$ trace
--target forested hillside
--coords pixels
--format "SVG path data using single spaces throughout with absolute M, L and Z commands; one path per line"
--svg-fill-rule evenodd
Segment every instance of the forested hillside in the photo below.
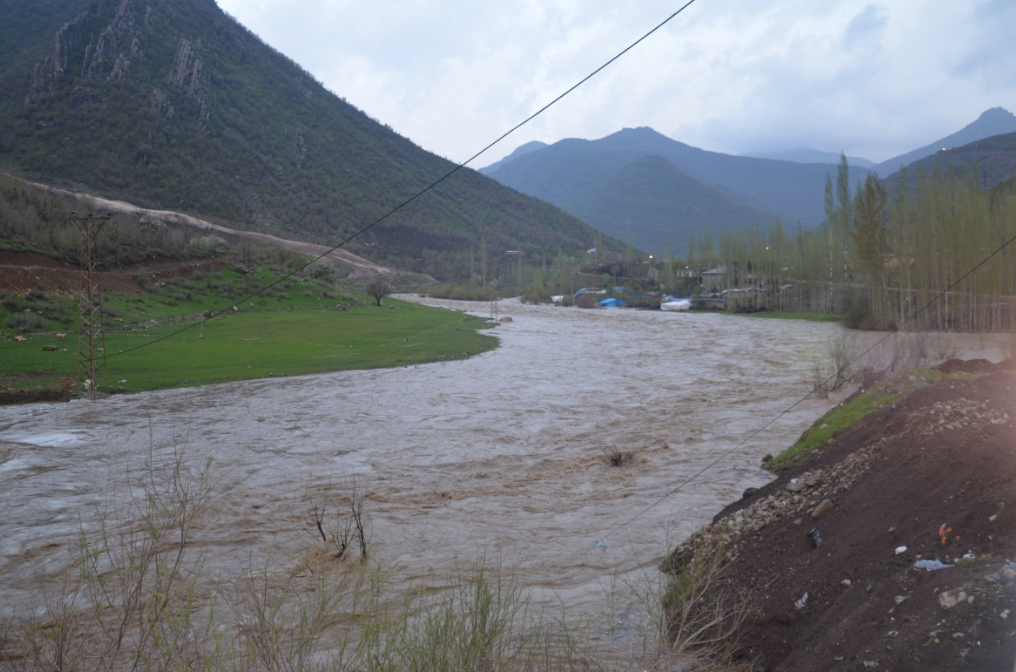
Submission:
M 967 171 L 976 169 L 975 182 L 983 189 L 989 189 L 1011 178 L 1016 172 L 1016 132 L 991 137 L 952 149 L 941 151 L 912 163 L 907 167 L 905 172 L 912 187 L 920 174 L 938 171 L 960 175 Z M 894 186 L 902 174 L 897 172 L 887 178 L 885 182 Z
M 451 163 L 422 149 L 334 95 L 287 58 L 267 46 L 209 0 L 4 0 L 0 10 L 0 166 L 37 178 L 55 180 L 148 207 L 167 208 L 223 220 L 235 226 L 326 244 L 335 242 L 374 219 L 453 167 Z M 487 250 L 523 249 L 532 253 L 583 250 L 592 244 L 595 232 L 582 222 L 551 205 L 508 189 L 472 170 L 464 170 L 349 246 L 350 251 L 388 264 L 441 277 L 456 277 L 467 269 L 471 252 L 484 241 Z

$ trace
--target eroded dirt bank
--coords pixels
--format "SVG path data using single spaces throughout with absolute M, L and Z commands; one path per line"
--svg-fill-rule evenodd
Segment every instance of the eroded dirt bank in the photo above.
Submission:
M 938 368 L 951 376 L 934 382 L 906 372 L 895 383 L 899 389 L 917 387 L 893 405 L 874 413 L 752 495 L 726 508 L 671 556 L 675 566 L 698 542 L 723 539 L 733 556 L 732 577 L 747 591 L 749 615 L 741 650 L 751 669 L 787 672 L 830 670 L 892 670 L 922 672 L 933 670 L 1013 670 L 1016 657 L 1016 565 L 1008 565 L 1016 551 L 1016 360 L 994 365 L 984 361 L 951 361 Z M 936 570 L 915 567 L 915 562 L 936 560 L 949 567 Z

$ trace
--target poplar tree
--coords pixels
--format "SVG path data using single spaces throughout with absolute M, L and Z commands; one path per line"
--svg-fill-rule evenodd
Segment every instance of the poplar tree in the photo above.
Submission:
M 857 192 L 853 207 L 853 227 L 852 238 L 857 254 L 857 261 L 869 280 L 873 298 L 873 310 L 876 320 L 881 323 L 886 321 L 889 308 L 889 300 L 885 275 L 885 257 L 888 252 L 888 194 L 875 173 L 870 173 L 864 183 L 857 185 Z

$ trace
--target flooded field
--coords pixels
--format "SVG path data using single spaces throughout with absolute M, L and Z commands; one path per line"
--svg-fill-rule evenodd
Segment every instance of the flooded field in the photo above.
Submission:
M 252 553 L 273 548 L 272 559 L 281 569 L 292 565 L 315 541 L 308 529 L 308 493 L 354 479 L 368 494 L 364 507 L 375 556 L 398 565 L 395 577 L 401 585 L 438 586 L 457 563 L 469 563 L 484 549 L 520 566 L 539 596 L 581 611 L 599 608 L 608 572 L 653 565 L 674 541 L 688 534 L 744 489 L 767 481 L 758 460 L 787 446 L 836 400 L 808 399 L 692 483 L 619 530 L 611 532 L 744 439 L 811 389 L 813 363 L 828 356 L 828 340 L 841 330 L 837 325 L 704 314 L 567 309 L 502 302 L 500 311 L 515 319 L 496 328 L 501 348 L 466 361 L 393 369 L 256 381 L 87 401 L 0 408 L 0 613 L 37 608 L 42 600 L 41 582 L 66 564 L 81 522 L 88 527 L 96 509 L 108 508 L 129 480 L 143 477 L 146 459 L 160 465 L 182 451 L 186 463 L 200 466 L 210 459 L 218 487 L 215 514 L 202 541 L 209 571 L 230 573 Z M 608 466 L 605 454 L 617 450 L 634 454 L 626 468 Z M 486 305 L 427 302 L 484 313 Z

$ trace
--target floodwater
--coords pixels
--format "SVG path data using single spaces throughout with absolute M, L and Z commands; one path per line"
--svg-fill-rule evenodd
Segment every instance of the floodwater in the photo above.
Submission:
M 369 494 L 364 505 L 375 556 L 398 565 L 395 576 L 399 585 L 439 585 L 457 564 L 470 564 L 484 549 L 520 566 L 539 599 L 558 600 L 579 611 L 598 608 L 609 571 L 653 566 L 674 542 L 690 533 L 745 489 L 768 481 L 758 460 L 789 445 L 836 400 L 808 398 L 752 439 L 746 439 L 810 390 L 814 361 L 825 357 L 838 325 L 705 314 L 570 309 L 502 302 L 500 310 L 515 321 L 496 327 L 500 348 L 469 360 L 401 368 L 254 381 L 85 401 L 0 408 L 0 614 L 41 606 L 41 580 L 66 564 L 81 522 L 109 505 L 128 481 L 142 476 L 145 460 L 167 463 L 178 450 L 192 466 L 211 458 L 220 496 L 204 539 L 209 571 L 234 572 L 250 554 L 274 546 L 273 561 L 291 565 L 315 540 L 306 530 L 307 492 L 352 479 Z M 626 469 L 606 465 L 606 451 L 632 451 L 635 459 Z M 484 313 L 486 305 L 428 300 L 432 303 Z M 662 501 L 679 483 L 705 469 L 704 474 Z

